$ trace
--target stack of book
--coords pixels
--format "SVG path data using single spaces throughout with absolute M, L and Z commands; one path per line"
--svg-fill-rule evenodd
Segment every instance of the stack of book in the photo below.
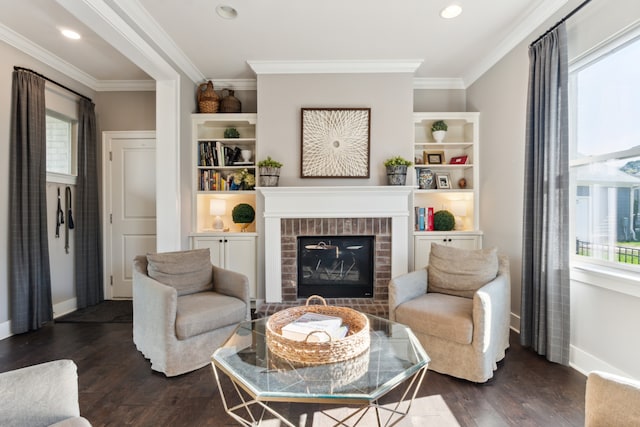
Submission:
M 309 312 L 304 314 L 292 322 L 282 327 L 281 333 L 283 337 L 297 341 L 318 342 L 325 342 L 340 339 L 345 337 L 348 331 L 348 327 L 343 324 L 343 318 L 316 313 Z
M 433 231 L 434 229 L 433 219 L 434 213 L 434 209 L 431 207 L 427 208 L 423 207 L 415 207 L 415 231 Z

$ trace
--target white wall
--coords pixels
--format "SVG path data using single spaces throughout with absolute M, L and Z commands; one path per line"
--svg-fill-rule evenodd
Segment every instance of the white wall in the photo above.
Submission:
M 519 330 L 522 242 L 522 204 L 526 106 L 528 71 L 528 45 L 581 1 L 575 0 L 532 34 L 479 79 L 467 91 L 467 107 L 469 111 L 481 111 L 481 117 L 481 228 L 485 233 L 485 246 L 497 246 L 507 253 L 511 258 L 513 326 Z M 637 362 L 640 354 L 637 326 L 640 321 L 640 298 L 595 286 L 603 282 L 602 278 L 590 275 L 589 280 L 576 281 L 576 272 L 572 270 L 571 295 L 571 364 L 583 373 L 595 369 L 603 369 L 640 378 L 640 366 Z M 570 60 L 630 24 L 640 16 L 640 3 L 635 0 L 619 0 L 613 3 L 602 0 L 595 0 L 569 21 L 568 30 Z

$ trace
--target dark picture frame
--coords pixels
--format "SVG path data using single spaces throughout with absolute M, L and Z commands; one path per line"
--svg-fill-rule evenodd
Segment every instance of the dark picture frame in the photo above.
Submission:
M 426 164 L 432 165 L 435 164 L 444 164 L 445 159 L 444 155 L 444 151 L 432 151 L 426 150 L 423 152 L 424 162 Z
M 301 108 L 301 178 L 370 178 L 370 132 L 371 108 Z

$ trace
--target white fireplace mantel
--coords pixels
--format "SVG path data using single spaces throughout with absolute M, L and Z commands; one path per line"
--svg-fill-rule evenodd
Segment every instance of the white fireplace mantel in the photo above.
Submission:
M 265 289 L 265 301 L 274 303 L 282 302 L 281 274 L 281 218 L 391 218 L 392 229 L 391 248 L 391 272 L 393 277 L 408 272 L 409 224 L 411 186 L 346 186 L 344 187 L 263 187 L 257 189 L 264 199 Z

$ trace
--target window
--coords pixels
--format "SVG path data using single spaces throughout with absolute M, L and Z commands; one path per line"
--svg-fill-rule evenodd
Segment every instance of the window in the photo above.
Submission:
M 68 179 L 77 175 L 76 162 L 76 124 L 74 120 L 59 114 L 51 111 L 47 111 L 46 120 L 46 136 L 47 154 L 46 165 L 48 177 L 48 181 L 54 181 L 59 182 L 62 177 L 63 181 L 66 175 Z
M 618 41 L 582 60 L 571 68 L 570 85 L 571 157 L 570 161 L 572 197 L 574 199 L 572 229 L 575 245 L 575 260 L 608 266 L 620 269 L 640 270 L 640 97 L 640 35 L 622 42 Z

